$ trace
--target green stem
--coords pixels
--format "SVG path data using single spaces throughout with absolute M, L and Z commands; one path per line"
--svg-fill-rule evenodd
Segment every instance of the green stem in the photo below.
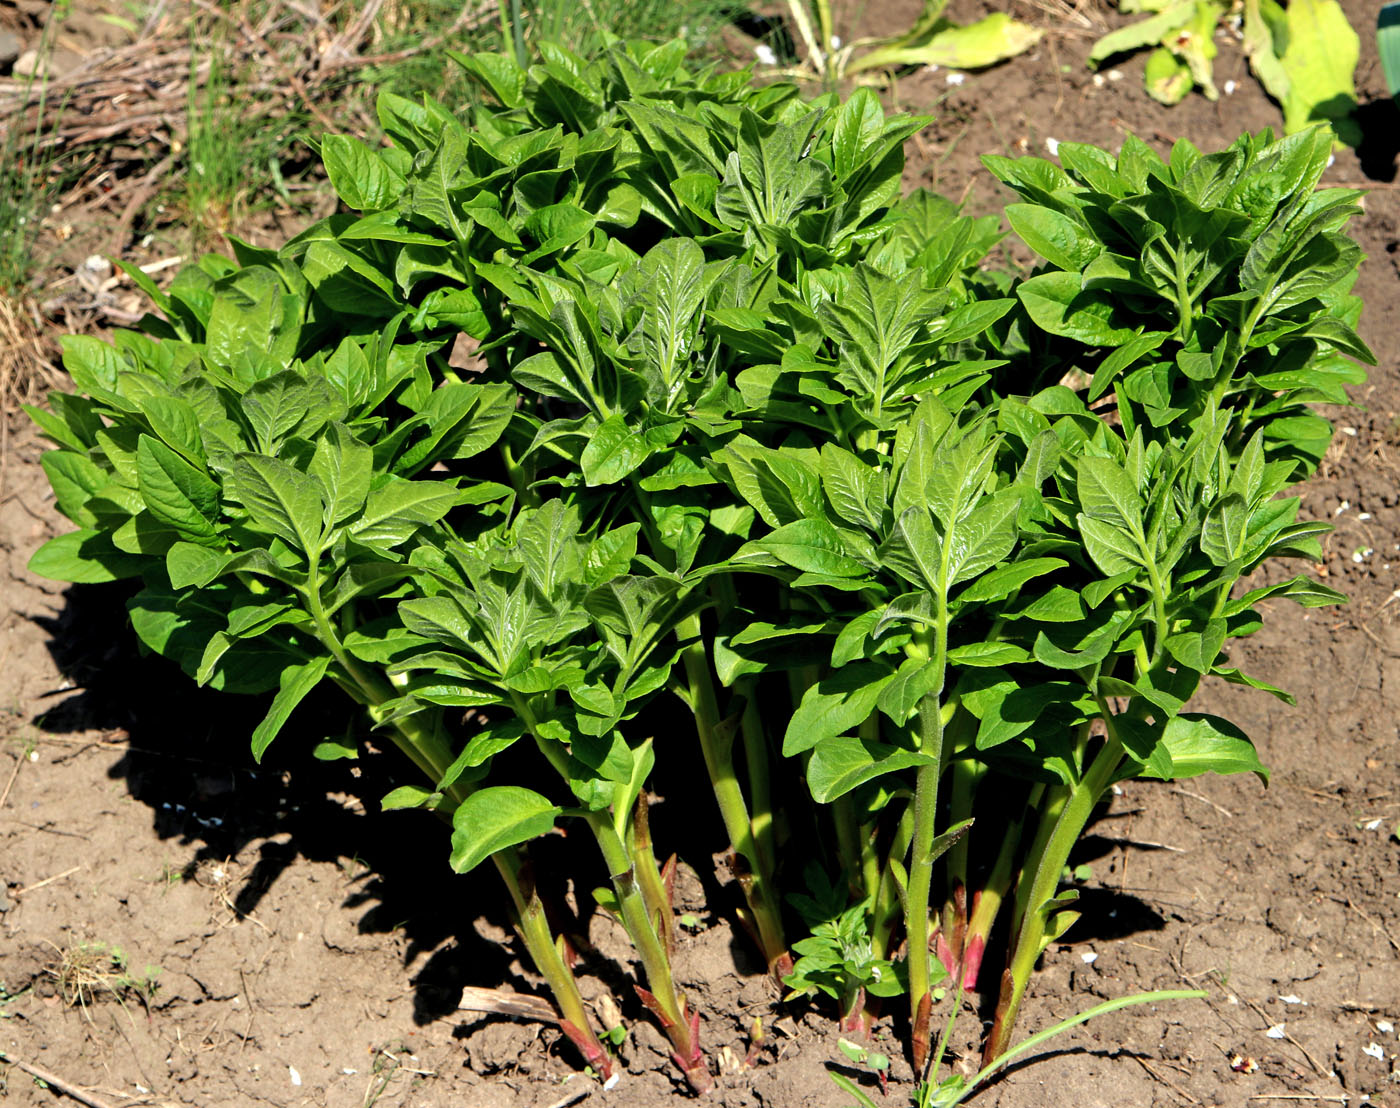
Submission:
M 689 704 L 695 720 L 701 750 L 731 845 L 749 871 L 740 878 L 769 970 L 780 975 L 791 970 L 777 902 L 772 872 L 765 864 L 765 858 L 756 845 L 752 819 L 736 775 L 733 760 L 733 734 L 725 730 L 719 712 L 698 614 L 690 616 L 677 627 L 677 636 L 683 644 L 681 655 L 688 685 Z
M 649 802 L 644 793 L 635 804 L 630 829 L 629 853 L 634 860 L 637 877 L 646 901 L 648 912 L 655 924 L 669 959 L 674 947 L 674 931 L 672 897 L 662 873 L 657 864 L 649 827 Z
M 927 1011 L 930 1002 L 929 944 L 930 934 L 929 905 L 934 861 L 932 848 L 936 833 L 940 779 L 945 767 L 943 707 L 941 703 L 946 677 L 949 620 L 947 593 L 949 547 L 945 544 L 941 577 L 943 586 L 936 595 L 936 611 L 930 664 L 935 667 L 935 675 L 917 710 L 919 725 L 919 749 L 929 760 L 918 768 L 913 804 L 914 820 L 907 890 L 904 904 L 915 1077 L 922 1081 L 928 1062 L 929 1034 Z M 919 640 L 916 635 L 918 649 L 927 649 Z
M 907 854 L 913 836 L 914 820 L 913 802 L 906 804 L 898 823 L 887 856 L 888 860 L 882 876 L 872 916 L 872 947 L 876 958 L 888 958 L 893 930 L 899 918 L 901 906 L 899 884 L 895 876 L 894 865 Z
M 942 769 L 942 724 L 938 693 L 934 691 L 924 697 L 919 709 L 920 731 L 920 751 L 933 760 L 918 769 L 913 807 L 914 819 L 908 886 L 905 903 L 905 919 L 911 1016 L 914 1026 L 915 1078 L 922 1079 L 927 1060 L 928 1032 L 924 1007 L 930 991 L 929 904 L 933 870 L 932 845 L 935 837 L 939 786 Z
M 1022 814 L 1007 827 L 991 870 L 974 898 L 964 940 L 964 950 L 985 952 L 987 940 L 1011 885 L 1015 872 L 1015 858 L 1022 839 L 1026 812 L 1036 808 L 1045 789 L 1044 783 L 1037 783 L 1032 788 Z M 967 982 L 968 987 L 975 987 L 976 977 L 975 972 Z
M 752 826 L 755 846 L 764 873 L 776 873 L 777 854 L 768 742 L 759 707 L 755 679 L 750 676 L 736 682 L 736 694 L 743 697 L 745 705 L 740 727 L 748 779 Z
M 854 902 L 863 899 L 860 839 L 859 824 L 852 796 L 848 793 L 832 801 L 831 810 L 837 844 L 837 858 L 838 868 L 845 881 L 850 899 Z
M 565 1022 L 565 1030 L 587 1059 L 606 1076 L 611 1070 L 611 1061 L 593 1029 L 578 986 L 549 927 L 543 906 L 533 887 L 522 880 L 523 856 L 518 846 L 496 852 L 491 858 L 507 887 L 516 910 L 519 933 L 529 955 L 546 980 Z M 346 651 L 327 614 L 322 600 L 318 559 L 312 560 L 305 599 L 319 638 L 345 675 L 347 691 L 372 711 L 394 696 L 392 684 L 363 667 Z M 453 761 L 450 747 L 436 728 L 428 728 L 410 715 L 394 722 L 389 731 L 394 743 L 436 787 Z M 471 792 L 469 786 L 458 781 L 445 793 L 455 808 Z
M 1048 837 L 1037 836 L 1038 853 L 1033 852 L 1024 871 L 1033 873 L 1033 879 L 1024 895 L 1018 888 L 1019 927 L 1008 968 L 1004 976 L 994 1024 L 985 1046 L 984 1065 L 990 1062 L 1006 1051 L 1022 998 L 1037 960 L 1050 940 L 1047 936 L 1055 909 L 1048 907 L 1056 896 L 1065 865 L 1100 797 L 1109 788 L 1125 754 L 1121 742 L 1115 735 L 1110 714 L 1104 713 L 1110 736 L 1084 774 L 1065 799 Z

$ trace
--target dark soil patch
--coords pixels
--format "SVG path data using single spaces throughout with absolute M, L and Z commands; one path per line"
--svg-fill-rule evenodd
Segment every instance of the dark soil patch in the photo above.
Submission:
M 300 762 L 286 739 L 275 769 L 208 752 L 241 749 L 256 707 L 198 693 L 162 661 L 138 659 L 117 594 L 107 589 L 63 589 L 24 570 L 30 552 L 67 524 L 54 513 L 32 436 L 11 438 L 0 532 L 0 1048 L 117 1104 L 474 1107 L 567 1105 L 576 1095 L 636 1108 L 675 1102 L 664 1042 L 626 995 L 624 942 L 602 916 L 573 922 L 587 997 L 616 996 L 631 1027 L 621 1084 L 608 1094 L 574 1071 L 575 1055 L 554 1028 L 456 1010 L 463 984 L 539 989 L 511 940 L 490 879 L 451 879 L 440 831 L 415 815 L 378 815 L 376 801 L 399 771 L 388 757 L 354 765 Z M 1354 229 L 1369 256 L 1358 287 L 1367 304 L 1361 330 L 1382 361 L 1346 412 L 1325 466 L 1304 491 L 1304 514 L 1336 523 L 1322 575 L 1353 597 L 1341 611 L 1271 605 L 1267 627 L 1239 650 L 1242 668 L 1297 694 L 1297 708 L 1236 687 L 1210 686 L 1200 706 L 1235 718 L 1256 740 L 1274 778 L 1126 784 L 1075 860 L 1092 862 L 1082 922 L 1049 951 L 1021 1017 L 1026 1034 L 1107 998 L 1188 984 L 1209 989 L 1208 1001 L 1130 1009 L 1073 1032 L 1012 1071 L 976 1103 L 1007 1108 L 1305 1103 L 1398 1103 L 1400 996 L 1400 670 L 1400 308 L 1394 111 L 1383 99 L 1370 33 L 1377 3 L 1347 4 L 1365 51 L 1359 78 L 1369 144 L 1339 157 L 1328 178 L 1343 184 L 1381 183 Z M 1216 77 L 1238 82 L 1234 95 L 1162 109 L 1142 93 L 1140 56 L 1097 83 L 1083 64 L 1093 32 L 1063 18 L 1033 55 L 954 84 L 943 71 L 902 78 L 890 97 L 937 119 L 914 143 L 908 177 L 988 211 L 1005 199 L 976 160 L 982 152 L 1046 154 L 1046 139 L 1116 145 L 1129 129 L 1163 150 L 1179 136 L 1211 149 L 1280 118 L 1249 76 L 1236 46 L 1222 42 Z M 826 1012 L 782 1004 L 725 917 L 733 899 L 713 870 L 686 877 L 697 926 L 682 937 L 677 972 L 702 1012 L 704 1042 L 721 1067 L 716 1103 L 769 1108 L 848 1104 L 826 1073 L 842 1059 Z M 160 987 L 148 1003 L 124 989 L 66 1008 L 48 971 L 64 949 L 97 942 L 122 951 L 132 975 L 157 965 Z M 54 1103 L 25 1073 L 0 1070 L 0 1092 L 17 1105 Z M 871 6 L 864 31 L 887 30 L 913 18 L 915 0 Z M 693 862 L 720 848 L 708 817 L 680 846 Z M 674 795 L 662 809 L 670 835 L 687 826 L 682 810 L 707 798 Z M 957 1046 L 972 1048 L 981 997 L 968 998 Z M 565 873 L 564 840 L 546 844 L 541 872 Z M 344 719 L 332 697 L 319 715 L 329 735 Z M 587 901 L 587 890 L 554 885 L 560 903 Z M 974 18 L 978 3 L 959 0 L 954 17 Z M 757 1018 L 765 1036 L 747 1068 Z

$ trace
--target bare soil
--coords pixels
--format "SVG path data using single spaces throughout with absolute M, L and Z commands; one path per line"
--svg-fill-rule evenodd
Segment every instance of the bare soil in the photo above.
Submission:
M 373 810 L 399 768 L 388 758 L 313 764 L 287 740 L 263 768 L 242 754 L 259 706 L 199 693 L 162 660 L 140 658 L 117 589 L 58 586 L 27 573 L 26 559 L 44 539 L 63 530 L 37 461 L 43 444 L 17 430 L 0 477 L 0 1052 L 51 1074 L 100 1105 L 449 1106 L 663 1105 L 679 1096 L 662 1041 L 628 996 L 624 945 L 601 916 L 574 921 L 586 995 L 616 998 L 631 1026 L 622 1081 L 609 1093 L 575 1070 L 574 1052 L 550 1025 L 458 1010 L 464 984 L 537 993 L 540 982 L 522 962 L 490 880 L 450 876 L 442 832 L 424 817 Z M 1400 1103 L 1400 604 L 1400 280 L 1394 159 L 1400 119 L 1383 95 L 1371 37 L 1377 1 L 1346 4 L 1364 45 L 1358 82 L 1369 136 L 1364 156 L 1340 154 L 1328 180 L 1374 188 L 1354 229 L 1369 257 L 1358 287 L 1367 304 L 1361 331 L 1381 360 L 1354 408 L 1334 413 L 1340 428 L 1323 469 L 1303 491 L 1305 515 L 1336 524 L 1320 574 L 1353 598 L 1339 611 L 1270 605 L 1265 629 L 1238 650 L 1242 668 L 1297 694 L 1297 707 L 1236 687 L 1210 686 L 1201 707 L 1235 718 L 1255 739 L 1274 778 L 1126 784 L 1073 861 L 1093 863 L 1082 921 L 1048 952 L 1022 1014 L 1024 1034 L 1106 999 L 1153 988 L 1205 987 L 1209 1000 L 1128 1010 L 1075 1031 L 1013 1069 L 975 1102 L 993 1108 Z M 903 78 L 889 96 L 903 108 L 935 113 L 936 122 L 915 140 L 909 178 L 988 210 L 1005 199 L 976 161 L 981 152 L 1045 152 L 1046 139 L 1115 145 L 1129 129 L 1164 150 L 1178 136 L 1212 148 L 1279 119 L 1231 43 L 1222 42 L 1216 78 L 1238 86 L 1214 105 L 1197 95 L 1168 111 L 1142 93 L 1140 56 L 1095 82 L 1083 58 L 1113 13 L 1019 6 L 1051 31 L 1035 53 L 957 84 L 943 71 Z M 781 1003 L 730 919 L 734 894 L 709 867 L 681 882 L 694 923 L 681 942 L 678 973 L 702 1012 L 704 1042 L 722 1070 L 713 1101 L 736 1108 L 848 1105 L 826 1071 L 844 1065 L 826 1012 Z M 657 831 L 693 862 L 721 849 L 712 819 L 685 821 L 707 798 L 671 796 L 658 807 Z M 52 1104 L 57 1094 L 21 1068 L 0 1064 L 0 1097 L 18 1106 Z M 76 1003 L 60 968 L 65 955 L 99 952 L 106 970 Z M 866 32 L 908 24 L 919 3 L 893 0 L 867 11 Z M 319 740 L 342 723 L 341 707 L 331 698 L 298 716 Z M 970 996 L 956 1045 L 969 1051 L 993 997 Z M 541 874 L 562 873 L 569 842 L 554 838 L 544 847 Z M 555 882 L 557 901 L 572 905 L 589 897 Z M 955 18 L 980 14 L 974 0 L 959 0 Z

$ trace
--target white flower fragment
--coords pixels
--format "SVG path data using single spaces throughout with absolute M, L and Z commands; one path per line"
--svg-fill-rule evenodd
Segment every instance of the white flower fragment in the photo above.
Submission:
M 1351 506 L 1349 500 L 1343 500 L 1339 506 L 1334 511 L 1334 518 L 1349 510 Z
M 620 1073 L 615 1072 L 604 1082 L 603 1087 L 604 1091 L 610 1091 L 618 1085 L 621 1079 Z
M 1376 1030 L 1381 1033 L 1388 1034 L 1394 1032 L 1394 1026 L 1392 1022 L 1387 1020 L 1381 1020 L 1376 1023 Z
M 1383 1060 L 1385 1056 L 1385 1051 L 1379 1044 L 1372 1042 L 1363 1048 L 1363 1053 L 1376 1059 Z
M 1052 137 L 1047 137 L 1045 141 L 1046 148 L 1051 157 L 1057 157 L 1060 144 L 1059 140 Z
M 959 72 L 951 72 L 946 75 L 946 81 L 949 86 L 959 86 L 965 83 L 967 74 Z
M 843 40 L 839 35 L 832 35 L 830 41 L 830 48 L 833 50 L 838 50 L 841 48 Z
M 1223 90 L 1226 95 L 1233 95 L 1238 86 L 1234 80 L 1227 80 L 1223 86 Z
M 1368 821 L 1363 825 L 1364 830 L 1371 831 L 1378 830 L 1381 826 L 1383 821 L 1379 818 Z
M 1278 998 L 1282 1003 L 1289 1005 L 1306 1005 L 1306 1001 L 1296 995 L 1291 994 L 1287 995 L 1283 995 Z
M 1286 1038 L 1286 1026 L 1283 1022 L 1271 1027 L 1265 1032 L 1266 1036 L 1272 1039 L 1280 1040 Z
M 765 43 L 755 44 L 754 51 L 756 59 L 760 65 L 771 66 L 777 66 L 777 57 L 772 47 Z
M 1087 965 L 1093 964 L 1098 959 L 1098 953 L 1091 951 L 1085 951 L 1080 956 L 1082 961 Z
M 302 1079 L 297 1069 L 289 1065 L 288 1070 L 291 1084 L 298 1087 L 302 1085 Z

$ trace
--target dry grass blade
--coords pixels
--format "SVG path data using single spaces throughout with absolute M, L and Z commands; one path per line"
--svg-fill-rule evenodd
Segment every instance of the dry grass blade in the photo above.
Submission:
M 557 1022 L 558 1016 L 551 1004 L 542 998 L 526 994 L 521 994 L 506 990 L 474 987 L 466 987 L 458 1005 L 459 1010 L 506 1015 L 511 1017 L 552 1023 Z

